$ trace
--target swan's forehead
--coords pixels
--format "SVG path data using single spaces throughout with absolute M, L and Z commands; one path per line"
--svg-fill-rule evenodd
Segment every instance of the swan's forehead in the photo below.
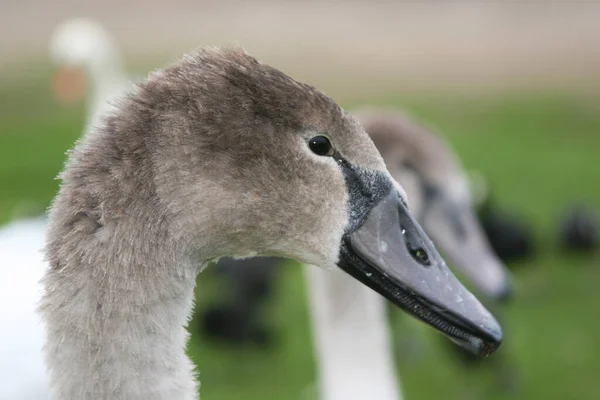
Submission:
M 207 119 L 218 122 L 220 132 L 232 132 L 232 142 L 240 141 L 240 129 L 247 132 L 248 139 L 253 141 L 260 137 L 266 140 L 278 139 L 267 132 L 273 128 L 274 134 L 282 138 L 286 132 L 292 132 L 304 137 L 311 134 L 328 136 L 337 150 L 348 162 L 363 168 L 385 170 L 384 163 L 371 140 L 356 120 L 348 114 L 331 98 L 314 87 L 299 82 L 276 69 L 261 63 L 239 50 L 232 49 L 223 51 L 206 50 L 188 55 L 182 64 L 166 71 L 170 87 L 165 93 L 170 97 L 174 92 L 183 91 L 201 93 L 198 109 L 203 116 L 204 123 Z M 259 139 L 256 145 L 260 145 L 261 139 Z
M 376 170 L 388 173 L 383 159 L 380 153 L 369 136 L 355 118 L 343 111 L 339 123 L 334 126 L 330 126 L 325 133 L 330 137 L 337 152 L 347 161 L 354 166 L 368 170 Z

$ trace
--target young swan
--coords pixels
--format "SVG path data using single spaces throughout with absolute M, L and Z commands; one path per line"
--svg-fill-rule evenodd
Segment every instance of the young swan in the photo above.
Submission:
M 196 399 L 197 388 L 192 365 L 184 353 L 187 335 L 184 327 L 191 308 L 195 277 L 206 263 L 224 256 L 276 255 L 324 267 L 337 266 L 473 351 L 487 355 L 499 346 L 502 334 L 498 323 L 452 275 L 425 234 L 408 213 L 398 185 L 391 178 L 371 140 L 358 123 L 323 93 L 255 60 L 240 50 L 200 50 L 165 70 L 155 72 L 122 100 L 117 111 L 77 144 L 62 175 L 62 185 L 50 212 L 46 251 L 50 265 L 44 280 L 45 293 L 40 307 L 47 329 L 46 355 L 52 395 L 57 399 Z
M 430 130 L 397 111 L 364 109 L 353 113 L 374 142 L 383 157 L 387 167 L 393 177 L 401 184 L 408 194 L 408 201 L 410 210 L 449 261 L 470 281 L 481 294 L 494 301 L 505 301 L 512 292 L 512 276 L 509 270 L 497 257 L 491 247 L 477 219 L 472 202 L 468 182 L 459 162 L 454 153 L 439 135 L 432 134 Z

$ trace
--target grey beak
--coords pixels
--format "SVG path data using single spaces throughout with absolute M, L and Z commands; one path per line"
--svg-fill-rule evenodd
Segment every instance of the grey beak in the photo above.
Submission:
M 427 214 L 423 216 L 423 226 L 448 260 L 454 266 L 472 283 L 478 292 L 495 301 L 507 301 L 512 293 L 513 282 L 512 274 L 495 255 L 482 230 L 472 209 L 466 205 L 461 206 L 444 197 L 439 197 L 437 201 L 429 206 Z
M 339 267 L 409 313 L 444 333 L 461 346 L 479 355 L 488 356 L 500 346 L 502 339 L 501 327 L 495 319 L 470 292 L 466 290 L 448 268 L 430 240 L 410 214 L 394 189 L 373 207 L 361 225 L 344 235 L 340 257 Z

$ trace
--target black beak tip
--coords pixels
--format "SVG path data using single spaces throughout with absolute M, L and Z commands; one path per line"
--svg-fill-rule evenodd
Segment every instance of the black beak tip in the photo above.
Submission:
M 497 341 L 493 342 L 482 342 L 482 344 L 480 347 L 479 351 L 479 355 L 483 357 L 487 357 L 496 351 L 497 351 L 501 344 L 501 341 Z
M 503 333 L 499 324 L 493 329 L 491 329 L 486 332 L 486 339 L 479 339 L 480 343 L 477 353 L 481 356 L 486 357 L 498 350 L 502 343 L 503 339 Z
M 491 354 L 499 349 L 503 341 L 502 334 L 500 333 L 497 338 L 496 338 L 492 341 L 485 341 L 481 349 L 481 354 L 485 357 L 489 356 Z
M 477 337 L 472 337 L 468 339 L 461 339 L 451 338 L 456 344 L 470 352 L 480 357 L 487 357 L 493 353 L 498 350 L 502 342 L 502 332 L 495 332 L 493 333 L 488 333 L 485 338 Z
M 455 337 L 450 339 L 461 347 L 475 355 L 481 357 L 486 357 L 498 350 L 502 343 L 503 339 L 503 333 L 501 327 L 495 318 L 489 315 L 490 318 L 477 324 L 473 324 L 468 335 L 461 337 Z

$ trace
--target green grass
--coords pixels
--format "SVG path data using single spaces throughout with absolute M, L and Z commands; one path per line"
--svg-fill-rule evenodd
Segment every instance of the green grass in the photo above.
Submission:
M 466 368 L 457 362 L 439 335 L 417 323 L 407 323 L 407 318 L 394 318 L 394 330 L 398 337 L 421 337 L 420 342 L 408 342 L 412 351 L 398 350 L 398 362 L 406 399 L 600 399 L 600 313 L 600 256 L 564 256 L 556 247 L 556 219 L 569 201 L 582 199 L 600 209 L 600 170 L 598 164 L 600 149 L 600 102 L 590 102 L 574 96 L 552 95 L 516 95 L 479 99 L 453 99 L 445 97 L 435 99 L 391 98 L 380 100 L 378 104 L 403 106 L 416 116 L 437 127 L 458 152 L 465 167 L 481 170 L 491 182 L 495 198 L 507 207 L 514 208 L 530 219 L 534 227 L 540 255 L 534 261 L 520 265 L 517 270 L 518 298 L 502 312 L 506 341 L 498 354 L 475 368 Z M 302 272 L 296 264 L 282 269 L 275 299 L 268 309 L 269 322 L 277 328 L 277 345 L 273 350 L 250 349 L 236 351 L 207 343 L 192 327 L 193 338 L 188 351 L 199 365 L 203 400 L 311 399 L 309 387 L 315 380 L 315 372 Z M 39 210 L 47 207 L 57 188 L 55 177 L 62 167 L 65 152 L 81 133 L 83 120 L 82 108 L 63 109 L 52 102 L 43 75 L 27 84 L 4 84 L 0 91 L 0 223 L 8 221 L 24 202 Z M 493 366 L 500 360 L 518 368 L 520 387 L 517 393 L 502 394 L 495 385 Z M 203 305 L 222 290 L 207 276 L 199 276 L 198 303 Z

